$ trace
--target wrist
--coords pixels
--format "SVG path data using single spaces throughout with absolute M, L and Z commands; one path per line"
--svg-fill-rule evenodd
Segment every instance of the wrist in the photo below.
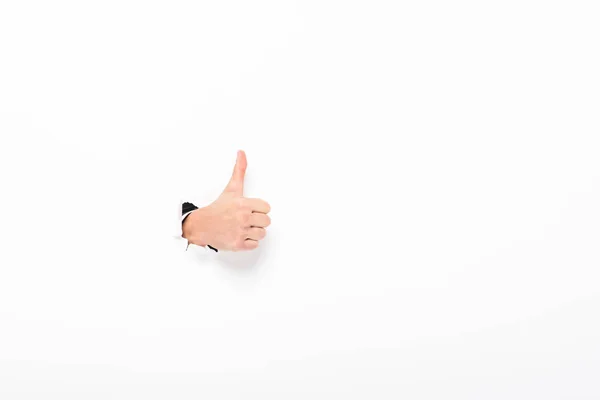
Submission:
M 196 245 L 205 247 L 208 243 L 207 232 L 207 216 L 205 208 L 198 208 L 187 215 L 182 224 L 182 237 L 188 240 L 188 242 Z

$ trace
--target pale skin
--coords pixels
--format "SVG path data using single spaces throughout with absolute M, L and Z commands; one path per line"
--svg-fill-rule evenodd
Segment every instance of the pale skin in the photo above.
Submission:
M 182 227 L 182 235 L 190 243 L 200 246 L 210 245 L 220 250 L 235 251 L 253 250 L 259 246 L 259 242 L 266 237 L 266 229 L 271 223 L 270 217 L 266 214 L 270 213 L 270 206 L 265 200 L 254 198 L 247 198 L 243 196 L 245 174 L 247 166 L 247 160 L 244 151 L 239 150 L 237 154 L 237 158 L 233 173 L 229 182 L 220 196 L 208 206 L 194 210 L 185 220 Z

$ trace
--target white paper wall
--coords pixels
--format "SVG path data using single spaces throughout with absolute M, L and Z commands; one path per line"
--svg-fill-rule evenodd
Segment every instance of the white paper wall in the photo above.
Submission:
M 600 182 L 598 8 L 594 2 L 417 2 L 354 1 L 164 2 L 107 1 L 99 3 L 19 1 L 0 4 L 0 235 L 0 398 L 192 399 L 397 398 L 424 399 L 590 399 L 600 397 L 600 319 Z M 264 198 L 272 205 L 272 225 L 260 249 L 252 253 L 206 254 L 194 248 L 183 254 L 172 247 L 167 227 L 174 202 L 184 195 L 204 206 L 214 199 L 228 182 L 238 148 L 248 153 L 246 196 Z

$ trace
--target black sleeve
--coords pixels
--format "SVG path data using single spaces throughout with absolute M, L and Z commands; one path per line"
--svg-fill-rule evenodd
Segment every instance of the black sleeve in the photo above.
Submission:
M 199 208 L 192 203 L 186 202 L 185 201 L 182 205 L 182 215 L 183 215 L 191 211 L 198 209 Z
M 184 202 L 182 205 L 182 216 L 185 214 L 195 210 L 199 208 L 192 203 L 188 202 Z M 209 245 L 207 245 L 210 249 L 216 252 L 218 252 L 219 251 L 215 248 Z M 182 225 L 185 220 L 189 215 L 189 213 L 182 221 Z

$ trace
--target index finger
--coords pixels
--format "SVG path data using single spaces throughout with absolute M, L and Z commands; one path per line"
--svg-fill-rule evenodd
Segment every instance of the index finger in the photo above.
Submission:
M 248 198 L 247 201 L 248 206 L 252 209 L 253 212 L 257 212 L 266 214 L 269 213 L 271 208 L 269 204 L 265 201 L 261 199 L 258 199 Z

